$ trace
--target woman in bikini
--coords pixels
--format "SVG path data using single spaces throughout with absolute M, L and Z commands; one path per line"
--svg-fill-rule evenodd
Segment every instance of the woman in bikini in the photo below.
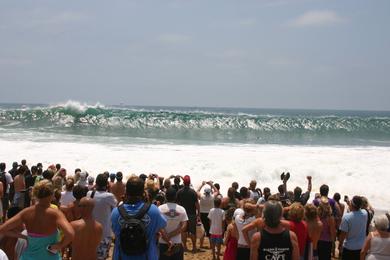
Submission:
M 74 236 L 74 230 L 64 215 L 60 210 L 52 208 L 50 205 L 54 195 L 54 187 L 52 183 L 46 179 L 36 184 L 33 189 L 33 195 L 38 203 L 23 210 L 0 227 L 0 234 L 13 230 L 22 224 L 26 226 L 28 234 L 27 238 L 28 242 L 28 246 L 21 256 L 20 260 L 28 260 L 33 259 L 48 260 L 61 259 L 59 251 L 71 242 Z M 61 239 L 59 239 L 59 229 L 61 230 L 63 235 Z

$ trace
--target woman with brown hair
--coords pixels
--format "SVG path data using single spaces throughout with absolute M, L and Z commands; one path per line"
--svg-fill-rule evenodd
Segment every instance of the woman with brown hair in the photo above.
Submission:
M 323 227 L 318 244 L 318 252 L 319 260 L 331 260 L 332 244 L 336 237 L 336 231 L 335 220 L 332 214 L 332 209 L 329 203 L 329 199 L 325 197 L 321 197 L 321 200 L 319 205 L 318 210 L 319 217 L 323 225 Z
M 50 205 L 54 195 L 54 188 L 52 183 L 46 179 L 36 184 L 33 189 L 33 195 L 38 203 L 25 209 L 12 218 L 0 227 L 0 234 L 14 229 L 20 225 L 25 224 L 28 234 L 28 246 L 21 256 L 21 260 L 39 259 L 43 260 L 60 259 L 60 255 L 61 249 L 71 242 L 74 236 L 74 231 L 70 224 L 66 219 L 64 215 L 60 210 L 51 208 Z M 58 236 L 59 230 L 60 228 L 64 235 L 59 242 Z

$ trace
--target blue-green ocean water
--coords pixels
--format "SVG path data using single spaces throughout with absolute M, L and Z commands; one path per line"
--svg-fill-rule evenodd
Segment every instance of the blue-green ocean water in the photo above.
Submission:
M 291 110 L 281 109 L 223 108 L 165 107 L 137 107 L 121 106 L 85 105 L 75 102 L 69 102 L 59 105 L 0 104 L 0 128 L 3 133 L 23 131 L 25 133 L 54 134 L 78 138 L 135 138 L 149 142 L 162 141 L 178 143 L 233 143 L 256 144 L 285 144 L 308 145 L 361 145 L 390 146 L 390 112 L 382 111 Z

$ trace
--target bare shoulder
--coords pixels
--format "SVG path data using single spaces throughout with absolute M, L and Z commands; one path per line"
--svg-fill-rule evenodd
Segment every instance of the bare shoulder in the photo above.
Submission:
M 227 227 L 227 231 L 229 231 L 233 230 L 233 227 L 234 229 L 233 223 L 230 223 Z
M 297 237 L 295 233 L 291 231 L 289 232 L 290 236 L 290 239 L 293 241 L 297 241 Z
M 54 215 L 56 215 L 56 217 L 63 217 L 64 215 L 64 214 L 60 208 L 54 208 L 50 207 L 47 209 L 47 213 Z
M 99 222 L 95 221 L 95 228 L 98 230 L 102 230 L 103 228 L 101 224 Z
M 84 221 L 82 220 L 77 220 L 70 222 L 71 226 L 76 230 L 82 227 L 84 223 Z
M 20 212 L 20 216 L 22 220 L 24 220 L 31 216 L 32 216 L 32 214 L 35 210 L 35 206 L 31 206 L 29 207 L 24 209 Z

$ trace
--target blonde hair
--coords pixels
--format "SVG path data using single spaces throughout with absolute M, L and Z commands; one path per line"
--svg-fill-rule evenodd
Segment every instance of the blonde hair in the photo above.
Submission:
M 305 217 L 307 221 L 313 221 L 317 219 L 318 215 L 318 211 L 316 207 L 312 204 L 307 204 L 305 207 Z
M 43 180 L 39 182 L 33 187 L 32 193 L 35 198 L 40 199 L 46 198 L 53 195 L 54 193 L 54 185 L 48 180 Z
M 304 207 L 299 203 L 295 202 L 290 206 L 289 215 L 290 220 L 297 222 L 303 221 L 302 220 L 304 216 Z
M 145 189 L 149 189 L 153 190 L 157 189 L 155 187 L 155 183 L 153 179 L 147 179 L 145 183 Z

